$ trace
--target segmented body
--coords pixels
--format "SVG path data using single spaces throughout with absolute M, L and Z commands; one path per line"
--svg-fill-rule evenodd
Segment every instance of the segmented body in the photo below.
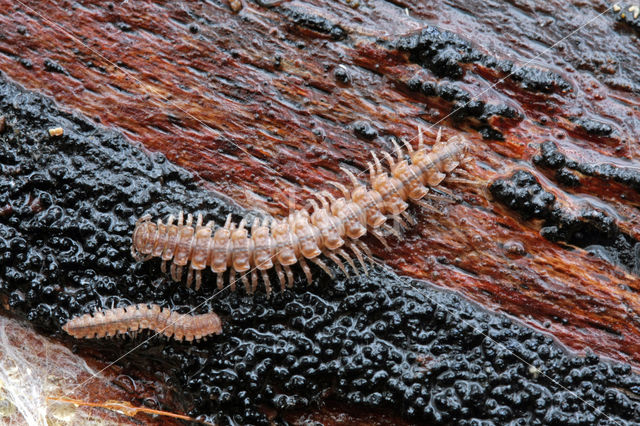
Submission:
M 222 332 L 221 321 L 217 314 L 213 313 L 198 315 L 181 314 L 164 309 L 157 305 L 138 304 L 124 308 L 118 308 L 106 310 L 99 310 L 95 313 L 83 315 L 72 319 L 62 327 L 67 333 L 77 338 L 97 338 L 108 337 L 148 329 L 171 338 L 188 341 L 196 340 L 212 334 L 218 334 Z
M 440 184 L 447 174 L 458 168 L 457 173 L 464 174 L 464 166 L 472 160 L 469 155 L 469 142 L 459 135 L 446 142 L 441 141 L 439 135 L 431 151 L 424 143 L 419 133 L 419 147 L 415 150 L 406 142 L 406 152 L 394 143 L 396 159 L 386 152 L 381 153 L 389 164 L 389 171 L 385 170 L 375 153 L 369 167 L 369 185 L 364 184 L 348 170 L 343 169 L 351 183 L 351 187 L 335 182 L 331 183 L 340 190 L 343 196 L 338 198 L 325 191 L 314 194 L 318 201 L 311 199 L 312 211 L 297 210 L 284 219 L 255 219 L 249 235 L 244 218 L 237 226 L 228 217 L 224 226 L 213 232 L 213 221 L 203 225 L 202 216 L 198 216 L 194 227 L 192 214 L 188 216 L 185 224 L 181 211 L 176 225 L 171 215 L 165 225 L 160 219 L 154 224 L 148 215 L 141 218 L 136 225 L 132 239 L 132 255 L 140 261 L 159 256 L 163 260 L 162 269 L 166 269 L 166 262 L 171 261 L 171 276 L 176 281 L 181 281 L 184 266 L 188 268 L 187 285 L 191 284 L 195 274 L 196 290 L 201 286 L 201 271 L 208 267 L 218 275 L 217 284 L 220 289 L 224 286 L 223 274 L 229 269 L 232 291 L 239 273 L 248 294 L 257 289 L 258 273 L 262 276 L 268 297 L 272 290 L 267 271 L 274 268 L 282 288 L 293 285 L 292 265 L 299 263 L 310 284 L 312 277 L 307 261 L 313 262 L 332 276 L 331 271 L 321 257 L 328 258 L 348 275 L 343 260 L 357 271 L 356 265 L 349 252 L 353 253 L 366 273 L 365 254 L 371 258 L 370 251 L 360 238 L 369 232 L 386 244 L 381 230 L 394 231 L 387 223 L 390 218 L 404 225 L 404 219 L 413 220 L 407 215 L 408 201 L 433 210 L 431 206 L 422 200 L 432 188 Z

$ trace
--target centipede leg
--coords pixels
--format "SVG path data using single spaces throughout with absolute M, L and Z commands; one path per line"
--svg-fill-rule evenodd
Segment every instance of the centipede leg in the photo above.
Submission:
M 263 270 L 261 272 L 262 278 L 264 282 L 265 286 L 267 300 L 268 298 L 269 300 L 272 289 L 271 285 L 267 272 Z
M 166 267 L 167 261 L 163 260 L 161 264 L 161 269 L 162 273 L 166 273 Z
M 378 230 L 374 229 L 370 231 L 371 235 L 372 235 L 380 242 L 381 242 L 385 249 L 389 249 L 390 248 L 386 240 L 385 236 L 381 234 Z
M 299 260 L 301 268 L 302 268 L 307 280 L 308 284 L 311 285 L 312 283 L 312 275 L 308 265 L 303 257 L 302 256 Z
M 383 150 L 382 154 L 385 158 L 389 164 L 390 169 L 394 168 L 395 162 L 392 157 L 388 152 L 384 151 Z
M 331 252 L 327 251 L 328 252 L 324 252 L 325 255 L 335 263 L 336 263 L 338 267 L 342 270 L 346 277 L 349 278 L 350 276 L 343 263 L 338 256 L 337 256 Z
M 231 268 L 229 272 L 229 278 L 231 291 L 235 292 L 236 290 L 236 286 L 237 274 L 235 270 L 236 269 Z
M 415 220 L 406 210 L 401 213 L 401 214 L 405 219 L 411 226 L 415 226 L 417 222 Z
M 480 182 L 467 179 L 460 178 L 454 177 L 449 177 L 447 181 L 452 183 L 456 183 L 461 184 L 473 186 L 480 186 L 481 184 Z
M 282 267 L 279 263 L 275 263 L 275 267 L 282 291 L 284 291 L 286 283 L 285 281 L 285 277 L 283 272 Z
M 382 225 L 381 228 L 392 234 L 397 238 L 401 238 L 401 236 L 399 232 L 389 225 L 385 223 L 385 224 Z
M 363 269 L 365 275 L 368 275 L 368 270 L 366 265 L 364 261 L 362 253 L 356 245 L 352 243 L 348 244 L 349 249 L 353 252 L 360 263 L 362 265 Z
M 413 202 L 419 206 L 433 213 L 438 215 L 442 215 L 444 213 L 439 210 L 428 203 L 422 200 L 417 200 Z
M 460 199 L 458 196 L 448 189 L 441 186 L 440 186 L 436 188 L 434 188 L 438 191 L 446 195 L 447 195 L 456 201 L 460 201 Z M 431 197 L 435 199 L 439 199 L 451 203 L 452 200 L 434 193 L 433 192 L 428 195 L 428 197 Z
M 341 191 L 345 199 L 350 199 L 350 193 L 346 187 L 342 184 L 338 182 L 332 181 L 328 181 L 327 183 L 335 187 Z
M 224 278 L 223 273 L 225 272 L 218 272 L 217 275 L 217 287 L 220 291 L 221 290 L 224 288 Z
M 196 270 L 195 275 L 196 279 L 195 277 L 196 284 L 195 285 L 195 290 L 197 291 L 200 289 L 201 285 L 201 280 L 202 280 L 201 276 L 201 272 L 200 270 Z
M 241 279 L 244 285 L 246 293 L 249 294 L 253 294 L 253 292 L 251 289 L 250 282 L 249 284 L 248 274 L 243 272 L 242 274 L 241 272 Z
M 189 288 L 190 288 L 193 280 L 193 270 L 190 266 L 188 269 L 188 270 L 186 282 L 186 287 Z
M 352 258 L 342 249 L 337 249 L 337 253 L 345 259 L 353 269 L 355 272 L 358 277 L 360 275 L 359 271 L 354 262 Z
M 288 283 L 288 288 L 292 288 L 294 284 L 294 279 L 293 274 L 289 266 L 287 265 L 283 265 L 284 270 L 286 274 Z
M 258 277 L 255 268 L 251 270 L 251 294 L 252 294 L 257 290 L 258 282 Z
M 395 151 L 397 159 L 397 161 L 401 161 L 404 157 L 404 153 L 401 148 L 396 141 L 395 138 L 392 141 Z
M 354 243 L 366 256 L 369 260 L 372 267 L 375 266 L 375 262 L 373 258 L 373 256 L 370 250 L 366 244 L 359 240 L 355 240 Z
M 170 267 L 170 274 L 173 281 L 178 281 L 177 276 L 176 269 L 177 267 L 173 262 Z
M 309 260 L 318 266 L 325 272 L 333 279 L 334 278 L 334 274 L 322 260 L 318 258 L 313 258 Z
M 404 221 L 400 215 L 394 215 L 393 218 L 394 221 L 399 224 L 399 226 L 403 229 L 404 229 L 408 228 L 408 224 Z

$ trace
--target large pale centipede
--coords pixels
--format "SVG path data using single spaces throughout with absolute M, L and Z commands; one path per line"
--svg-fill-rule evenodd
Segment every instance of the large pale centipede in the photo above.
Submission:
M 166 272 L 166 262 L 171 261 L 171 276 L 176 282 L 182 279 L 183 269 L 188 263 L 187 285 L 191 286 L 194 276 L 196 290 L 201 286 L 201 271 L 207 267 L 217 274 L 217 285 L 221 290 L 224 285 L 223 273 L 229 268 L 232 291 L 239 273 L 247 292 L 251 294 L 256 290 L 259 270 L 269 297 L 272 289 L 267 272 L 274 267 L 282 289 L 293 286 L 292 264 L 299 263 L 309 283 L 313 280 L 307 261 L 314 263 L 332 277 L 332 272 L 319 255 L 329 258 L 348 276 L 343 260 L 357 271 L 356 265 L 346 249 L 353 253 L 366 273 L 365 255 L 371 258 L 370 249 L 359 239 L 368 232 L 386 244 L 381 229 L 395 232 L 386 222 L 390 218 L 402 224 L 413 219 L 406 212 L 408 200 L 433 211 L 432 206 L 421 200 L 451 172 L 470 177 L 464 167 L 473 160 L 469 154 L 469 141 L 458 135 L 445 142 L 440 140 L 440 132 L 430 152 L 419 131 L 419 147 L 415 149 L 406 141 L 406 152 L 394 142 L 396 159 L 386 152 L 381 153 L 389 164 L 389 172 L 384 170 L 378 157 L 373 153 L 373 162 L 369 164 L 369 186 L 364 184 L 349 170 L 342 168 L 351 182 L 351 188 L 337 182 L 331 182 L 344 196 L 337 198 L 325 190 L 314 195 L 320 201 L 310 200 L 311 212 L 305 209 L 295 211 L 286 218 L 254 221 L 249 235 L 245 218 L 236 225 L 228 217 L 224 226 L 213 232 L 213 221 L 204 225 L 200 214 L 194 226 L 192 214 L 188 216 L 184 224 L 181 211 L 176 225 L 171 215 L 166 224 L 159 220 L 154 224 L 148 214 L 140 218 L 134 229 L 131 251 L 136 260 L 144 260 L 154 257 L 162 258 L 162 270 Z M 452 181 L 469 182 L 465 179 L 451 178 Z M 251 274 L 251 284 L 246 275 Z
M 222 332 L 221 321 L 217 314 L 211 313 L 198 315 L 180 314 L 161 307 L 157 305 L 138 304 L 128 307 L 103 310 L 73 318 L 64 325 L 63 329 L 69 334 L 77 338 L 95 338 L 110 337 L 146 329 L 180 340 L 190 341 L 199 339 L 212 334 L 218 334 Z

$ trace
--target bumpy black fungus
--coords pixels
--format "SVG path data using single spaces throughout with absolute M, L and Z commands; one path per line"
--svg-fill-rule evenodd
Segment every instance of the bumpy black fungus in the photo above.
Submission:
M 378 135 L 378 133 L 374 127 L 369 122 L 363 121 L 357 121 L 352 124 L 353 131 L 358 137 L 369 140 L 375 139 Z
M 495 199 L 518 213 L 525 219 L 542 219 L 544 222 L 540 231 L 542 236 L 552 241 L 563 241 L 585 249 L 613 263 L 621 265 L 636 274 L 640 274 L 640 259 L 636 256 L 640 249 L 640 243 L 617 226 L 614 219 L 603 212 L 585 207 L 576 215 L 557 202 L 553 194 L 545 190 L 530 172 L 519 170 L 507 178 L 498 179 L 491 184 L 490 190 Z M 543 154 L 538 161 L 546 161 L 559 167 L 565 164 L 565 159 L 544 149 Z
M 572 89 L 570 84 L 560 76 L 550 71 L 524 66 L 520 67 L 516 66 L 510 61 L 500 60 L 482 53 L 475 48 L 472 44 L 455 34 L 448 31 L 443 31 L 433 26 L 429 26 L 417 33 L 402 37 L 391 43 L 390 47 L 410 53 L 410 60 L 428 69 L 439 77 L 448 77 L 452 79 L 460 79 L 463 75 L 463 67 L 459 64 L 470 63 L 477 63 L 496 70 L 507 75 L 509 79 L 519 83 L 526 90 L 538 92 L 565 91 Z
M 429 26 L 418 33 L 398 39 L 394 44 L 395 49 L 410 52 L 410 59 L 430 70 L 439 77 L 447 77 L 458 79 L 462 77 L 463 71 L 459 63 L 466 63 L 478 61 L 484 57 L 472 45 L 455 34 L 448 31 L 442 31 L 435 27 Z
M 347 37 L 347 32 L 340 25 L 333 23 L 326 18 L 321 16 L 315 15 L 309 13 L 295 8 L 281 7 L 280 9 L 282 13 L 290 19 L 294 24 L 322 34 L 330 36 L 334 40 L 341 40 Z
M 486 139 L 491 139 L 502 140 L 503 136 L 500 131 L 488 125 L 488 120 L 492 117 L 500 117 L 506 119 L 511 120 L 515 123 L 522 120 L 522 115 L 515 109 L 505 104 L 489 104 L 479 100 L 473 99 L 470 93 L 454 84 L 448 83 L 438 83 L 434 81 L 424 79 L 417 75 L 409 79 L 406 83 L 406 87 L 413 92 L 417 92 L 429 97 L 436 96 L 452 104 L 451 119 L 459 121 L 471 118 L 472 126 L 478 129 Z
M 51 59 L 47 58 L 48 59 L 45 59 L 43 64 L 44 64 L 45 69 L 50 72 L 54 72 L 63 74 L 67 74 L 65 70 L 60 64 L 55 61 Z
M 633 424 L 640 414 L 640 405 L 632 396 L 640 389 L 640 378 L 627 367 L 601 361 L 596 356 L 571 357 L 558 348 L 551 338 L 483 310 L 452 294 L 436 290 L 420 282 L 401 278 L 378 266 L 366 278 L 331 280 L 316 270 L 316 284 L 306 287 L 299 278 L 293 291 L 277 292 L 268 301 L 262 292 L 251 298 L 241 292 L 219 294 L 209 279 L 198 293 L 168 279 L 159 271 L 158 262 L 135 263 L 129 256 L 130 234 L 137 218 L 147 211 L 156 216 L 175 212 L 181 208 L 221 221 L 228 212 L 241 213 L 196 185 L 191 175 L 167 162 L 162 156 L 145 154 L 119 136 L 55 109 L 51 102 L 0 80 L 0 115 L 6 116 L 8 130 L 0 135 L 0 196 L 12 209 L 0 217 L 0 289 L 14 311 L 41 328 L 55 332 L 69 317 L 101 307 L 148 301 L 181 310 L 203 304 L 199 310 L 216 310 L 224 319 L 224 333 L 206 342 L 185 344 L 157 339 L 138 347 L 125 361 L 154 373 L 159 368 L 180 391 L 189 414 L 221 423 L 272 424 L 261 408 L 292 409 L 315 409 L 328 394 L 343 402 L 396 414 L 421 424 L 590 424 L 610 422 Z M 108 341 L 77 342 L 120 356 L 140 342 Z M 65 127 L 65 136 L 50 140 L 44 131 L 53 124 Z
M 586 176 L 591 176 L 606 180 L 612 180 L 630 188 L 640 193 L 640 172 L 633 168 L 628 168 L 606 163 L 582 163 L 572 160 L 568 160 L 564 154 L 560 152 L 557 145 L 551 141 L 547 141 L 541 144 L 539 155 L 534 156 L 533 160 L 537 165 L 548 168 L 555 169 L 559 174 L 564 170 L 569 169 L 577 171 Z M 579 179 L 576 175 L 574 179 Z
M 608 124 L 585 118 L 575 118 L 571 120 L 579 126 L 582 130 L 588 134 L 596 136 L 610 136 L 614 130 Z

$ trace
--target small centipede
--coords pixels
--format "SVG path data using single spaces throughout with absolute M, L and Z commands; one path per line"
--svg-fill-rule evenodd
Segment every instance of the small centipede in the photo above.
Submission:
M 350 188 L 338 182 L 329 182 L 343 194 L 339 198 L 324 190 L 313 195 L 319 200 L 310 199 L 311 210 L 299 209 L 282 219 L 257 219 L 252 223 L 250 236 L 245 218 L 236 225 L 228 216 L 224 226 L 213 232 L 214 223 L 210 221 L 203 226 L 202 214 L 198 215 L 195 225 L 191 213 L 186 220 L 180 211 L 176 225 L 172 214 L 165 223 L 159 219 L 154 224 L 148 214 L 137 221 L 132 238 L 131 254 L 138 261 L 158 257 L 162 259 L 162 271 L 166 273 L 166 263 L 171 261 L 171 276 L 174 281 L 181 281 L 184 267 L 189 263 L 186 283 L 189 287 L 195 278 L 196 291 L 201 287 L 201 271 L 208 267 L 217 275 L 217 287 L 223 289 L 225 281 L 222 275 L 229 269 L 230 288 L 235 292 L 238 273 L 247 292 L 252 295 L 257 287 L 259 270 L 268 298 L 272 290 L 267 270 L 275 269 L 282 290 L 293 285 L 292 265 L 299 263 L 309 284 L 313 280 L 307 261 L 314 263 L 332 277 L 332 272 L 320 256 L 330 259 L 348 276 L 343 260 L 358 273 L 358 268 L 347 250 L 355 256 L 366 274 L 365 256 L 372 260 L 370 249 L 359 239 L 369 232 L 387 246 L 382 230 L 398 235 L 387 222 L 390 218 L 405 226 L 413 221 L 406 211 L 409 201 L 434 212 L 434 207 L 422 200 L 455 169 L 462 178 L 448 178 L 452 182 L 473 183 L 473 178 L 465 168 L 473 160 L 470 154 L 470 142 L 462 136 L 455 136 L 444 143 L 439 131 L 431 152 L 425 144 L 419 128 L 419 142 L 416 150 L 405 140 L 406 152 L 394 141 L 395 159 L 387 152 L 380 153 L 389 165 L 389 171 L 385 170 L 376 154 L 372 153 L 372 162 L 368 162 L 369 184 L 363 183 L 349 170 L 341 167 L 351 182 Z
M 148 329 L 177 340 L 194 341 L 213 334 L 220 334 L 222 330 L 221 321 L 217 314 L 209 313 L 198 315 L 180 314 L 171 310 L 162 308 L 158 305 L 137 304 L 131 306 L 98 311 L 90 314 L 81 315 L 70 320 L 61 328 L 76 338 L 97 338 L 110 337 L 130 333 L 135 333 L 140 330 Z

